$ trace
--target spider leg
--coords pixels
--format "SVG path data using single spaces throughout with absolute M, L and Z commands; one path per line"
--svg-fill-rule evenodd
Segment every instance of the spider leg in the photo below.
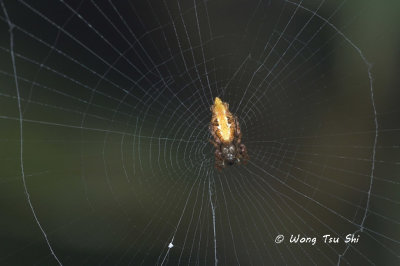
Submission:
M 225 167 L 224 160 L 223 155 L 222 157 L 222 152 L 220 150 L 216 150 L 215 153 L 215 168 L 220 171 L 221 171 L 221 169 Z
M 246 146 L 244 144 L 240 144 L 239 147 L 239 153 L 243 158 L 244 165 L 249 159 L 249 156 L 248 155 Z
M 232 116 L 227 116 L 228 123 L 230 124 L 235 123 L 235 118 L 232 114 Z
M 220 145 L 216 142 L 210 139 L 209 138 L 209 142 L 217 149 L 219 149 L 219 147 Z
M 209 131 L 212 136 L 214 139 L 214 143 L 218 144 L 219 146 L 221 143 L 221 141 L 220 140 L 213 129 L 213 125 L 212 122 L 209 126 Z M 213 145 L 217 148 L 218 146 Z

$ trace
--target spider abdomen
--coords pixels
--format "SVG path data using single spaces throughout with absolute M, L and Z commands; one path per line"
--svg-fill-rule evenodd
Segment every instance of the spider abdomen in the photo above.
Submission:
M 221 141 L 221 142 L 225 143 L 229 143 L 233 141 L 235 128 L 234 120 L 231 113 L 229 111 L 228 106 L 227 104 L 222 102 L 218 97 L 216 97 L 214 105 L 212 107 L 214 125 L 214 129 L 216 134 Z

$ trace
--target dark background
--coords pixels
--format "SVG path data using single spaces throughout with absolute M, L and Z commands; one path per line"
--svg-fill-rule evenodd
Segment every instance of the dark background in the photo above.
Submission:
M 0 265 L 87 265 L 188 265 L 214 265 L 216 257 L 219 265 L 314 264 L 398 265 L 400 233 L 399 220 L 399 83 L 399 4 L 395 1 L 221 1 L 1 1 L 0 24 Z M 214 169 L 213 149 L 207 129 L 211 116 L 209 108 L 216 96 L 229 103 L 231 111 L 238 116 L 250 158 L 249 164 L 230 167 L 219 172 Z M 317 237 L 317 244 L 289 244 L 290 234 Z M 351 232 L 361 236 L 359 242 L 346 247 L 342 239 Z M 324 244 L 321 237 L 326 234 L 341 238 L 341 244 Z M 277 234 L 285 235 L 284 243 L 274 244 Z M 167 249 L 171 240 L 175 247 Z

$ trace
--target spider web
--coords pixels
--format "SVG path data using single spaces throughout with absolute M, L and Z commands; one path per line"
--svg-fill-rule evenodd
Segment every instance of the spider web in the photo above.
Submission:
M 399 133 L 397 97 L 399 37 L 395 30 L 398 4 L 392 3 L 382 7 L 366 1 L 198 1 L 19 1 L 1 1 L 0 28 L 0 132 L 2 169 L 1 174 L 1 243 L 0 263 L 6 265 L 163 265 L 363 264 L 380 264 L 391 265 L 399 263 Z M 210 107 L 216 96 L 229 103 L 231 111 L 238 117 L 250 158 L 247 164 L 216 171 L 208 126 L 211 118 Z M 316 243 L 290 243 L 290 235 L 317 238 Z M 323 234 L 339 238 L 339 243 L 324 243 Z M 357 243 L 344 243 L 348 233 L 360 239 Z M 274 242 L 279 234 L 285 237 L 282 243 Z

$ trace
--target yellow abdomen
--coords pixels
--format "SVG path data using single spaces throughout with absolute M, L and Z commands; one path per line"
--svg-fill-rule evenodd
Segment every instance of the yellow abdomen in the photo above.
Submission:
M 216 97 L 214 102 L 213 111 L 214 115 L 217 120 L 218 124 L 218 129 L 216 133 L 221 140 L 222 142 L 227 143 L 231 142 L 233 138 L 234 127 L 235 126 L 228 122 L 228 116 L 231 117 L 231 115 L 227 107 L 227 104 L 222 102 L 220 98 Z

